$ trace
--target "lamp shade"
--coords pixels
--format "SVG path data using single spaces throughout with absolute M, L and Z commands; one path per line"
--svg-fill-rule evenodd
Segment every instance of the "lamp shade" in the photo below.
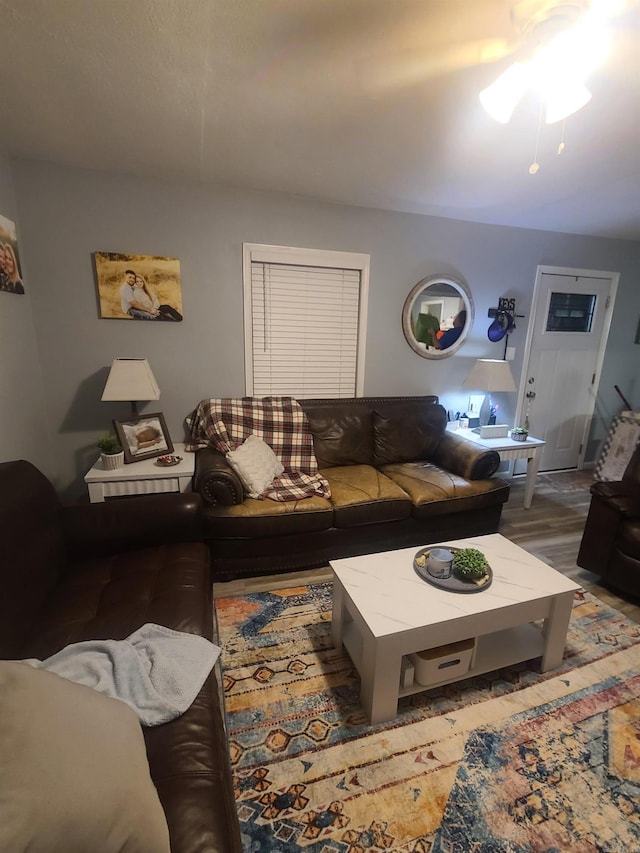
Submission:
M 469 374 L 463 383 L 463 387 L 472 390 L 494 392 L 511 392 L 517 390 L 508 361 L 503 360 L 489 359 L 477 359 Z
M 116 358 L 112 363 L 102 396 L 102 401 L 141 401 L 156 400 L 160 398 L 160 391 L 147 359 L 143 358 Z

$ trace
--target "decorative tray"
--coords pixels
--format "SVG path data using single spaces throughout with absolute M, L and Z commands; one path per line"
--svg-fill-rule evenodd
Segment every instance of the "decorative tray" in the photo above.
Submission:
M 182 460 L 182 456 L 170 455 L 166 455 L 157 457 L 156 464 L 162 467 L 170 467 L 179 464 Z
M 443 548 L 448 550 L 454 555 L 462 549 L 444 544 L 442 545 L 433 545 L 421 549 L 414 555 L 413 566 L 417 574 L 425 581 L 437 587 L 450 591 L 460 593 L 475 593 L 485 590 L 491 585 L 493 574 L 491 567 L 487 566 L 487 573 L 481 581 L 466 580 L 457 575 L 454 567 L 451 575 L 447 578 L 438 578 L 430 575 L 426 567 L 426 563 L 430 552 L 434 548 Z M 424 565 L 420 565 L 421 561 L 417 560 L 424 556 Z

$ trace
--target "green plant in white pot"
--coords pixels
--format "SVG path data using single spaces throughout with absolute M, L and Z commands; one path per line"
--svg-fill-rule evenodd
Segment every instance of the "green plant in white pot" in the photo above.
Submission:
M 101 452 L 101 458 L 102 464 L 105 469 L 115 469 L 121 467 L 124 463 L 124 454 L 118 438 L 115 434 L 110 433 L 103 436 L 98 440 L 97 445 Z

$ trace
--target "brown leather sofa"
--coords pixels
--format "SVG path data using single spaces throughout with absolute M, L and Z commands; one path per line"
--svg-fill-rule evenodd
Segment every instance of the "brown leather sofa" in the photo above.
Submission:
M 31 658 L 45 659 L 67 645 L 90 639 L 124 639 L 147 621 L 212 639 L 213 617 L 209 551 L 203 540 L 201 505 L 197 495 L 160 495 L 63 508 L 47 478 L 27 461 L 0 463 L 0 532 L 2 543 L 2 592 L 0 596 L 0 658 L 12 660 Z M 192 706 L 182 716 L 163 725 L 144 729 L 149 768 L 168 822 L 172 853 L 241 853 L 241 844 L 217 682 L 213 671 Z
M 600 576 L 604 582 L 622 592 L 640 598 L 640 445 L 634 452 L 621 481 L 594 483 L 591 487 L 591 503 L 577 559 L 578 565 Z
M 193 488 L 202 495 L 205 506 L 206 535 L 211 545 L 215 580 L 303 569 L 322 565 L 331 559 L 496 532 L 498 528 L 502 507 L 510 492 L 507 482 L 491 478 L 501 462 L 496 451 L 488 451 L 446 430 L 447 414 L 435 396 L 298 400 L 309 420 L 319 470 L 331 486 L 331 499 L 315 497 L 285 503 L 245 498 L 242 483 L 221 454 L 210 447 L 197 450 Z

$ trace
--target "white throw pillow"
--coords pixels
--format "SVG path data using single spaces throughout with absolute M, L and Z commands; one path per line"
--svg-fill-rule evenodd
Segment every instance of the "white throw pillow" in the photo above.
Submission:
M 281 462 L 268 444 L 252 433 L 237 449 L 226 454 L 227 461 L 240 478 L 247 491 L 252 495 L 261 495 L 273 481 L 274 477 L 283 473 L 284 468 Z

